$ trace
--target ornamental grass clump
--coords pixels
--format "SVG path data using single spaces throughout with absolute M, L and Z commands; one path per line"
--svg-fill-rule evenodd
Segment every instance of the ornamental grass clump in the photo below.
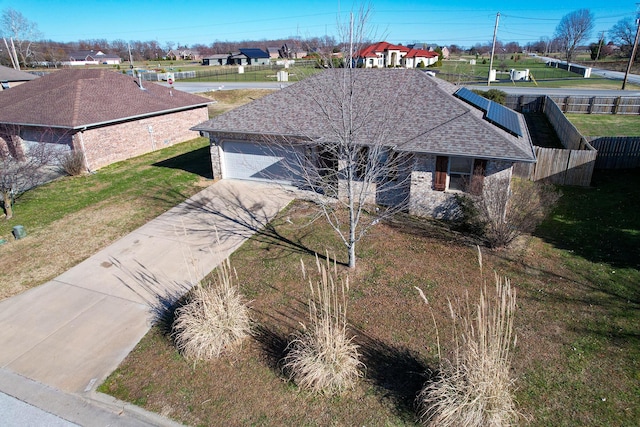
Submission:
M 284 360 L 284 368 L 292 381 L 302 388 L 328 395 L 338 395 L 354 387 L 356 380 L 362 376 L 364 365 L 359 359 L 358 347 L 347 333 L 347 307 L 348 277 L 337 285 L 333 277 L 338 274 L 334 263 L 334 276 L 330 271 L 330 262 L 325 266 L 316 258 L 317 269 L 321 279 L 316 283 L 309 277 L 311 296 L 309 303 L 309 327 L 302 325 L 303 329 L 289 345 L 287 354 Z M 302 264 L 303 277 L 306 279 L 304 264 Z
M 514 312 L 516 308 L 516 292 L 511 286 L 509 280 L 500 278 L 496 275 L 495 297 L 490 297 L 486 286 L 482 289 L 478 304 L 472 307 L 467 296 L 465 304 L 459 305 L 458 311 L 449 300 L 450 314 L 454 324 L 455 348 L 451 359 L 440 358 L 439 374 L 436 379 L 425 384 L 418 398 L 421 421 L 425 424 L 437 426 L 506 426 L 515 425 L 519 418 L 513 396 L 514 382 L 510 372 L 511 351 L 517 341 L 513 328 Z M 422 297 L 426 301 L 424 294 L 419 290 Z
M 218 278 L 217 283 L 200 284 L 193 289 L 186 304 L 175 311 L 175 320 L 172 326 L 172 332 L 177 348 L 186 359 L 193 360 L 209 360 L 215 358 L 239 345 L 250 333 L 251 321 L 249 315 L 249 309 L 238 289 L 234 284 L 232 278 L 232 271 L 228 258 L 217 268 Z

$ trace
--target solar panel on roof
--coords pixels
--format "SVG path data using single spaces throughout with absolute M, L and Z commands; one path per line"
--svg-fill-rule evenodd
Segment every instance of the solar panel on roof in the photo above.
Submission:
M 491 101 L 465 88 L 461 88 L 455 92 L 454 95 L 468 103 L 486 112 L 488 111 Z
M 486 114 L 486 119 L 492 122 L 515 135 L 522 136 L 522 132 L 518 118 L 517 113 L 510 109 L 494 102 L 491 102 Z

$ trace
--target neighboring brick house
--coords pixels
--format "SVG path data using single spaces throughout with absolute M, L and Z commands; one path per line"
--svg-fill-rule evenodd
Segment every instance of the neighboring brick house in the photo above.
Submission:
M 437 53 L 400 45 L 394 45 L 383 41 L 368 46 L 360 50 L 354 55 L 357 66 L 365 68 L 382 68 L 393 67 L 418 68 L 422 62 L 425 67 L 437 63 L 438 57 Z
M 142 89 L 137 80 L 132 77 L 108 70 L 89 69 L 85 70 L 60 70 L 7 91 L 0 92 L 0 155 L 9 153 L 18 157 L 28 154 L 29 145 L 45 142 L 55 149 L 80 151 L 84 153 L 87 169 L 94 170 L 106 165 L 197 137 L 198 133 L 189 129 L 208 117 L 208 99 L 144 81 Z
M 345 85 L 344 73 L 349 73 L 350 88 L 354 88 L 351 100 L 356 111 L 347 118 L 359 120 L 350 131 L 353 143 L 364 148 L 373 144 L 382 144 L 387 159 L 402 155 L 409 160 L 387 180 L 402 183 L 393 190 L 402 193 L 392 195 L 395 200 L 408 201 L 407 210 L 412 214 L 446 216 L 455 206 L 455 196 L 471 187 L 477 192 L 483 191 L 485 184 L 503 177 L 511 178 L 513 164 L 517 162 L 535 163 L 535 156 L 530 136 L 522 115 L 507 109 L 518 128 L 515 132 L 488 120 L 484 112 L 454 95 L 460 88 L 418 70 L 396 69 L 337 69 L 326 71 L 200 124 L 192 129 L 208 133 L 211 143 L 212 168 L 215 177 L 278 182 L 287 185 L 305 185 L 304 177 L 296 174 L 301 159 L 322 159 L 323 146 L 339 137 L 331 131 L 343 125 L 345 107 L 340 107 L 341 88 Z M 322 165 L 331 164 L 338 177 L 344 165 L 344 159 L 325 159 Z
M 12 88 L 29 81 L 37 79 L 39 76 L 36 75 L 0 65 L 0 90 L 6 90 Z

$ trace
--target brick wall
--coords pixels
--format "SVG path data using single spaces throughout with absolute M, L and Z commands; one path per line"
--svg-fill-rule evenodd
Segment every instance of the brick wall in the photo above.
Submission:
M 410 188 L 409 211 L 411 215 L 426 216 L 445 219 L 452 219 L 460 214 L 459 206 L 456 200 L 455 192 L 433 190 L 433 179 L 435 170 L 436 156 L 432 155 L 417 155 L 411 172 L 410 181 Z M 488 161 L 485 173 L 484 186 L 486 190 L 493 182 L 498 180 L 503 177 L 511 178 L 512 170 L 512 163 L 504 161 Z
M 137 156 L 198 137 L 198 132 L 191 131 L 190 128 L 208 119 L 208 110 L 206 106 L 195 109 L 168 114 L 92 129 L 77 133 L 74 137 L 74 145 L 76 149 L 84 147 L 88 169 L 94 170 L 109 164 Z

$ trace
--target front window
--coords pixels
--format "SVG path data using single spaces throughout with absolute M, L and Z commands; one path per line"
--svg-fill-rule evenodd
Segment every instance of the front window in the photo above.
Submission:
M 469 192 L 473 194 L 481 194 L 487 165 L 487 161 L 483 159 L 477 159 L 462 157 L 457 157 L 437 156 L 436 158 L 433 188 L 436 191 L 462 191 Z
M 470 181 L 473 170 L 473 159 L 460 157 L 450 157 L 448 175 L 448 189 L 456 191 L 464 191 L 466 186 Z

